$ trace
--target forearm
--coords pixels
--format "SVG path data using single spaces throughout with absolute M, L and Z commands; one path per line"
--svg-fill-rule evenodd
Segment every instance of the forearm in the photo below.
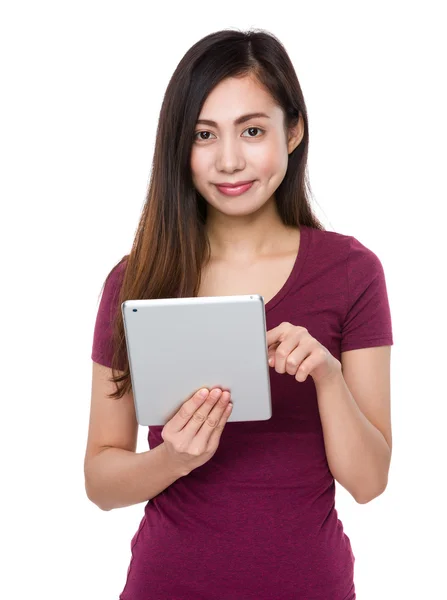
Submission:
M 391 454 L 390 448 L 381 432 L 366 418 L 355 401 L 340 370 L 339 374 L 324 382 L 315 384 L 327 458 L 330 469 L 335 479 L 350 492 L 357 502 L 364 503 L 371 500 L 383 492 L 387 485 Z
M 103 510 L 108 511 L 112 509 L 124 507 L 147 501 L 158 495 L 170 485 L 184 475 L 169 460 L 163 443 L 147 452 L 137 453 L 118 448 L 107 448 L 93 457 L 85 467 L 85 485 L 88 498 Z

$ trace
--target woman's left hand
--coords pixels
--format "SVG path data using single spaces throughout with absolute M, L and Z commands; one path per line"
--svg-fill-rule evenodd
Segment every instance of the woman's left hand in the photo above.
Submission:
M 269 365 L 275 368 L 276 372 L 282 374 L 287 373 L 294 376 L 297 381 L 304 382 L 309 374 L 317 384 L 341 374 L 341 363 L 303 327 L 295 326 L 288 322 L 284 322 L 266 333 L 268 351 Z

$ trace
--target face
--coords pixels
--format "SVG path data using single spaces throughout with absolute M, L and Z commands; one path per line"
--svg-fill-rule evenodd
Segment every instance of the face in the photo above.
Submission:
M 303 133 L 303 123 L 301 115 L 297 128 L 288 132 L 285 129 L 283 110 L 274 101 L 270 95 L 256 80 L 248 76 L 243 78 L 228 78 L 219 83 L 211 92 L 204 103 L 196 125 L 191 156 L 191 167 L 194 186 L 208 203 L 208 217 L 214 210 L 227 215 L 239 216 L 251 214 L 262 208 L 267 202 L 274 202 L 274 193 L 284 178 L 288 164 L 288 156 L 301 141 Z M 238 196 L 228 196 L 220 192 L 215 184 L 232 183 L 248 180 L 254 182 L 249 190 Z M 253 113 L 265 113 L 266 116 L 252 117 L 240 123 L 234 123 L 239 117 Z M 217 124 L 200 123 L 201 120 L 212 120 Z

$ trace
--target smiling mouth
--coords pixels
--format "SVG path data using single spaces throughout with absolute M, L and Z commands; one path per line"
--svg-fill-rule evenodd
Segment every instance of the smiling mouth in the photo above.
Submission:
M 246 180 L 248 181 L 243 181 L 239 183 L 233 184 L 228 183 L 218 184 L 214 184 L 217 185 L 219 187 L 228 187 L 233 188 L 240 187 L 244 185 L 247 185 L 253 182 L 255 180 Z
M 253 186 L 254 181 L 241 185 L 237 186 L 221 186 L 216 184 L 216 187 L 220 193 L 229 196 L 236 196 L 241 194 L 249 190 Z

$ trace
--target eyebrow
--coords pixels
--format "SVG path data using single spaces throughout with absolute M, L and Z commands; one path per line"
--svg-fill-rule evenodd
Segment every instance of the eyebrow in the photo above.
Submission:
M 251 113 L 243 115 L 239 117 L 234 121 L 234 125 L 238 125 L 252 119 L 257 118 L 270 118 L 268 115 L 262 112 L 254 112 L 256 113 Z M 204 119 L 197 120 L 197 124 L 201 124 L 213 126 L 218 128 L 218 124 L 215 121 Z

